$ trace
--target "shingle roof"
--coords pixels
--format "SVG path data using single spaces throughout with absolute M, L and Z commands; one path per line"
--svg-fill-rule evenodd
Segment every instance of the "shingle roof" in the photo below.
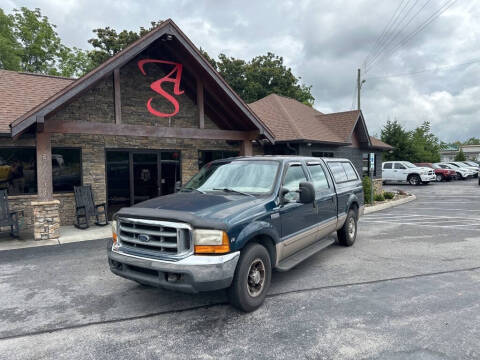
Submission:
M 60 77 L 18 72 L 5 70 L 0 70 L 0 133 L 10 133 L 9 125 L 16 119 L 54 95 L 74 81 L 75 80 L 71 79 Z
M 276 142 L 289 141 L 296 141 L 300 140 L 318 142 L 344 144 L 350 144 L 352 140 L 351 137 L 358 120 L 361 116 L 361 112 L 357 110 L 328 114 L 324 114 L 315 109 L 300 102 L 294 99 L 275 94 L 271 94 L 249 105 L 263 122 L 271 129 L 274 134 Z M 369 141 L 365 135 L 365 142 Z
M 390 145 L 372 136 L 370 136 L 371 144 L 372 142 L 372 147 L 382 149 L 392 149 L 394 148 Z
M 292 141 L 301 140 L 340 143 L 345 143 L 344 139 L 322 121 L 320 121 L 320 117 L 325 116 L 321 112 L 296 100 L 275 94 L 272 94 L 248 105 L 268 127 L 273 133 L 276 141 Z

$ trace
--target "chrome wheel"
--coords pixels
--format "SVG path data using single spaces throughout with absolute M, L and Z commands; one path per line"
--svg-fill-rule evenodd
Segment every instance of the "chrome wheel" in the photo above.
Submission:
M 440 175 L 436 175 L 436 180 L 437 182 L 441 182 L 443 180 L 443 176 L 439 174 Z
M 414 175 L 410 177 L 409 182 L 412 185 L 417 185 L 419 184 L 419 180 L 420 180 L 418 176 L 416 175 Z
M 348 235 L 350 239 L 354 239 L 355 238 L 356 226 L 355 219 L 352 217 L 351 217 L 348 222 L 347 229 Z
M 251 264 L 248 272 L 247 287 L 248 292 L 251 297 L 256 297 L 262 293 L 264 287 L 265 281 L 265 266 L 262 260 L 257 257 Z

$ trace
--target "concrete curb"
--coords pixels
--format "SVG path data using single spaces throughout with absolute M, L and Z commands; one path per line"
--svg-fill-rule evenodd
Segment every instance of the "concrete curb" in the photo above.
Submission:
M 411 195 L 407 197 L 389 202 L 376 205 L 367 207 L 365 207 L 364 212 L 365 215 L 371 213 L 372 213 L 383 210 L 400 205 L 413 201 L 417 198 L 416 197 L 415 195 Z

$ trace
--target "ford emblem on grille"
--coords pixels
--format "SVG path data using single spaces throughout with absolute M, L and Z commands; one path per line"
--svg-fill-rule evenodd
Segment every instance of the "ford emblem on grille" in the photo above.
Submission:
M 149 242 L 150 240 L 150 239 L 149 235 L 143 234 L 139 234 L 138 237 L 139 241 L 144 242 Z

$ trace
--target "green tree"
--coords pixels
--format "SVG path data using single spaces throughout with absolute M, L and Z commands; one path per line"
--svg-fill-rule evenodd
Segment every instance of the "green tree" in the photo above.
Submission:
M 462 149 L 463 148 L 460 148 L 458 153 L 455 156 L 454 161 L 465 161 L 467 160 L 465 154 Z
M 467 140 L 464 144 L 467 145 L 480 145 L 480 139 L 475 137 L 471 137 L 471 138 Z
M 266 96 L 273 93 L 293 98 L 307 105 L 312 106 L 314 102 L 314 98 L 311 92 L 311 87 L 300 83 L 301 78 L 294 75 L 291 69 L 286 67 L 283 62 L 283 58 L 270 52 L 265 55 L 258 56 L 247 62 L 247 61 L 222 54 L 218 55 L 218 60 L 212 59 L 204 50 L 200 50 L 207 59 L 218 71 L 230 86 L 248 103 L 253 102 Z
M 47 74 L 57 74 L 56 66 L 62 47 L 60 39 L 55 30 L 55 25 L 51 24 L 46 16 L 42 16 L 40 9 L 31 10 L 23 6 L 22 8 L 13 10 L 13 14 L 9 16 L 14 24 L 14 33 L 17 40 L 21 45 L 21 49 L 20 53 L 21 63 L 20 67 L 22 71 Z
M 119 52 L 138 39 L 161 24 L 163 21 L 152 21 L 149 28 L 140 27 L 139 32 L 124 30 L 117 32 L 116 30 L 109 27 L 93 29 L 95 37 L 88 40 L 94 49 L 87 54 L 91 62 L 88 65 L 90 69 L 95 67 L 101 64 L 109 58 Z
M 408 161 L 415 162 L 440 162 L 440 156 L 441 144 L 438 138 L 431 132 L 431 128 L 430 123 L 427 121 L 420 126 L 410 132 L 411 143 L 412 151 L 411 157 Z
M 410 137 L 408 131 L 405 130 L 403 126 L 399 124 L 397 120 L 392 121 L 388 120 L 384 126 L 381 131 L 381 140 L 386 143 L 392 146 L 393 150 L 389 152 L 385 152 L 383 155 L 385 161 L 405 160 L 409 160 L 412 156 L 412 151 Z
M 63 46 L 60 52 L 59 57 L 59 61 L 57 73 L 54 75 L 59 75 L 67 77 L 80 77 L 92 69 L 91 62 L 87 51 L 74 47 L 71 49 L 65 46 Z
M 13 70 L 17 71 L 20 70 L 20 51 L 21 47 L 17 40 L 14 30 L 14 24 L 13 19 L 5 14 L 1 8 L 0 10 L 0 69 L 4 69 Z

